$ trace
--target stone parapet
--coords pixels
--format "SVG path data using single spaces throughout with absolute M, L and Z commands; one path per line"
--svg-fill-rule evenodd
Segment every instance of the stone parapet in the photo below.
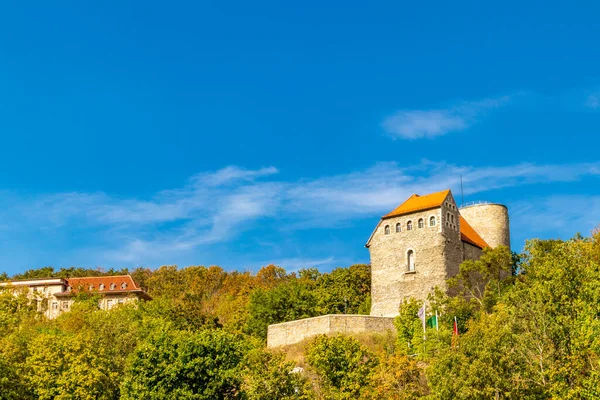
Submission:
M 384 332 L 388 330 L 395 331 L 394 318 L 363 315 L 335 314 L 303 319 L 271 325 L 268 328 L 267 347 L 271 348 L 290 345 L 300 342 L 307 338 L 321 334 L 353 334 L 365 332 Z

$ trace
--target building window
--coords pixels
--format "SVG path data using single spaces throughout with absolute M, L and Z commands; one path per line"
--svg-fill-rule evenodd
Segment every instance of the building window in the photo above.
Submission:
M 107 309 L 111 309 L 114 305 L 114 300 L 110 299 L 108 300 L 107 301 Z
M 447 221 L 450 221 L 450 214 L 448 211 L 447 216 Z
M 115 283 L 111 283 L 110 286 L 110 290 L 115 290 L 117 285 Z
M 384 229 L 384 234 L 386 235 L 390 234 L 390 229 L 389 225 L 386 225 Z
M 408 221 L 407 224 L 407 229 L 406 227 L 407 231 L 408 231 L 412 230 L 412 221 Z
M 423 218 L 420 218 L 418 221 L 418 228 L 423 228 L 424 226 L 424 222 Z
M 51 307 L 52 310 L 58 310 L 58 302 L 52 302 Z
M 451 220 L 453 224 L 455 221 L 455 216 L 453 215 L 451 215 Z
M 72 288 L 69 284 L 69 286 L 67 286 L 67 292 L 69 292 L 73 289 Z
M 127 283 L 123 282 L 121 285 L 121 289 L 126 289 L 127 287 Z
M 413 250 L 409 250 L 407 253 L 407 268 L 409 272 L 414 272 L 415 270 L 414 252 Z
M 102 282 L 99 286 L 99 290 L 101 291 L 105 289 L 105 286 Z
M 90 284 L 88 288 L 89 291 L 93 291 L 94 289 L 94 285 L 92 284 Z
M 436 224 L 436 218 L 437 217 L 434 216 L 430 217 L 429 223 L 430 227 L 434 227 Z
M 62 310 L 68 310 L 69 308 L 69 302 L 67 301 L 63 301 L 62 300 L 61 305 Z
M 398 223 L 396 225 L 396 233 L 402 232 L 401 231 L 401 225 L 402 224 Z

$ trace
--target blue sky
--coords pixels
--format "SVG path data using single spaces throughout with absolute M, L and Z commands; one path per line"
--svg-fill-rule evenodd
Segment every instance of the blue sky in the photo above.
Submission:
M 487 200 L 506 204 L 510 209 L 513 249 L 521 250 L 526 238 L 568 238 L 578 231 L 586 234 L 600 223 L 600 33 L 598 2 L 505 2 L 493 6 L 484 2 L 315 2 L 102 2 L 95 4 L 77 1 L 4 4 L 0 19 L 0 269 L 12 273 L 42 266 L 120 267 L 217 264 L 229 269 L 255 269 L 272 262 L 291 270 L 315 265 L 324 270 L 369 260 L 364 245 L 378 219 L 410 195 L 451 188 L 460 202 L 460 175 L 464 178 L 465 201 Z

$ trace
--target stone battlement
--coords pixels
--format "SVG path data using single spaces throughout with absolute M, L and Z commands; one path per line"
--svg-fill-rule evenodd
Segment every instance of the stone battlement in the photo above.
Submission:
M 388 330 L 395 331 L 394 318 L 364 315 L 334 314 L 326 315 L 270 325 L 268 328 L 267 346 L 271 348 L 289 345 L 301 342 L 305 339 L 320 334 L 352 334 L 366 332 L 384 332 Z

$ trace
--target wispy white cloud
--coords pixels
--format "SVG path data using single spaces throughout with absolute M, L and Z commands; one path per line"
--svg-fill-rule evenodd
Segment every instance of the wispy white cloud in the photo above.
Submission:
M 376 218 L 392 209 L 412 193 L 427 193 L 448 188 L 459 189 L 462 175 L 466 194 L 484 196 L 487 191 L 501 188 L 552 182 L 570 182 L 592 176 L 600 176 L 600 163 L 583 163 L 563 165 L 518 164 L 499 167 L 474 167 L 424 161 L 418 165 L 406 168 L 393 163 L 379 163 L 370 168 L 339 175 L 293 181 L 278 180 L 275 176 L 277 170 L 271 167 L 253 170 L 230 167 L 193 176 L 184 187 L 161 191 L 148 199 L 124 198 L 103 193 L 60 193 L 31 198 L 5 193 L 0 196 L 0 204 L 7 205 L 0 212 L 0 222 L 14 231 L 21 229 L 36 230 L 40 227 L 49 232 L 75 234 L 88 237 L 88 241 L 95 243 L 88 257 L 101 255 L 102 259 L 132 265 L 140 264 L 151 265 L 155 262 L 168 262 L 175 255 L 195 251 L 217 244 L 235 241 L 245 232 L 272 222 L 275 230 L 279 226 L 295 229 L 336 226 L 339 222 L 366 218 Z M 298 259 L 287 264 L 301 268 L 302 263 Z M 10 204 L 1 200 L 10 195 Z
M 585 103 L 585 106 L 592 109 L 596 109 L 600 108 L 600 92 L 596 92 L 589 95 L 588 96 Z
M 511 210 L 513 223 L 517 229 L 525 229 L 530 232 L 548 237 L 559 237 L 566 240 L 579 230 L 582 234 L 586 235 L 600 225 L 600 196 L 568 195 L 555 195 L 538 198 L 534 198 L 518 202 L 513 205 Z
M 464 102 L 460 102 L 446 108 L 430 109 L 425 110 L 405 109 L 397 111 L 396 113 L 384 119 L 382 126 L 387 133 L 394 138 L 411 139 L 432 138 L 454 132 L 465 130 L 477 122 L 478 118 L 482 116 L 490 110 L 504 105 L 510 101 L 510 96 L 501 96 L 503 97 L 485 99 L 478 101 Z

